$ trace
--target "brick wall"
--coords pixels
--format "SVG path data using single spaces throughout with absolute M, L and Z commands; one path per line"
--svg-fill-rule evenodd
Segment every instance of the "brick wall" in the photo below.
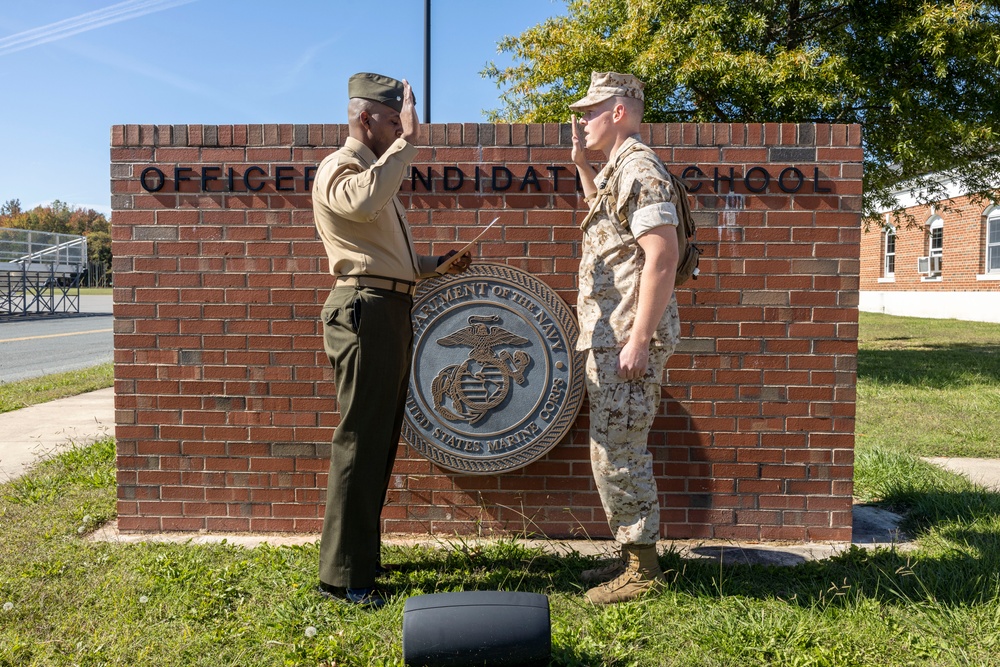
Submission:
M 894 281 L 885 281 L 883 238 L 881 226 L 873 225 L 863 232 L 861 244 L 861 289 L 867 291 L 1000 292 L 1000 280 L 977 280 L 977 275 L 985 274 L 986 220 L 984 213 L 990 206 L 988 202 L 977 202 L 964 195 L 937 207 L 932 211 L 930 206 L 915 206 L 905 210 L 913 219 L 912 225 L 905 222 L 897 224 L 896 255 Z M 925 276 L 917 272 L 917 258 L 928 255 L 929 234 L 927 223 L 934 214 L 943 219 L 943 238 L 942 271 L 940 280 L 927 280 Z
M 119 520 L 121 530 L 320 531 L 330 436 L 339 416 L 317 316 L 331 283 L 312 221 L 308 185 L 313 167 L 347 137 L 344 125 L 114 126 L 111 135 Z M 666 538 L 849 540 L 851 521 L 862 157 L 859 126 L 685 124 L 644 126 L 643 133 L 676 173 L 685 172 L 697 190 L 698 243 L 705 249 L 700 280 L 678 291 L 685 340 L 669 362 L 660 410 L 650 436 Z M 480 258 L 532 271 L 574 305 L 583 200 L 574 187 L 568 125 L 447 124 L 422 126 L 416 172 L 401 193 L 421 252 L 440 254 L 472 236 L 473 226 L 501 215 L 500 240 L 483 242 Z M 525 468 L 494 477 L 445 473 L 402 443 L 383 522 L 386 532 L 445 533 L 503 532 L 603 536 L 609 535 L 589 469 L 586 403 L 572 431 L 547 456 Z

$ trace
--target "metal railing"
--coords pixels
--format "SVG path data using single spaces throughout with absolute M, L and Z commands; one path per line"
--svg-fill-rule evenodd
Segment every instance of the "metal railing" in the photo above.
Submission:
M 15 263 L 26 267 L 30 270 L 47 270 L 50 265 L 68 271 L 79 271 L 87 262 L 87 242 L 84 236 L 27 230 L 0 228 L 0 263 Z M 39 265 L 45 268 L 34 269 Z
M 13 314 L 79 312 L 79 290 L 80 278 L 87 265 L 87 241 L 83 236 L 28 230 L 0 228 L 0 315 Z

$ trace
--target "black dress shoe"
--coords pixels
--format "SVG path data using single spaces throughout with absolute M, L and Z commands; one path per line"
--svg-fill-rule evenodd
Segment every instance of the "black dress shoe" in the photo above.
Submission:
M 387 604 L 385 600 L 375 588 L 349 588 L 334 586 L 320 582 L 317 591 L 325 597 L 346 603 L 358 605 L 363 608 L 375 610 L 380 608 Z

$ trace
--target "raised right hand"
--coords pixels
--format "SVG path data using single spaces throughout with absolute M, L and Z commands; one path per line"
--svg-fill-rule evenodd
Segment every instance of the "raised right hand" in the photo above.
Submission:
M 572 140 L 571 157 L 574 164 L 581 167 L 590 165 L 586 158 L 586 142 L 583 134 L 582 127 L 577 121 L 575 114 L 571 115 Z
M 403 79 L 404 88 L 402 108 L 400 112 L 400 121 L 402 129 L 402 138 L 411 144 L 416 143 L 417 137 L 419 133 L 419 121 L 416 110 L 415 103 L 415 98 L 411 87 L 407 80 Z

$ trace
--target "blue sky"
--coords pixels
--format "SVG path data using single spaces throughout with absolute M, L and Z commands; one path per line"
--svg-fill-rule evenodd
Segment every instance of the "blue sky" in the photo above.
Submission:
M 410 80 L 417 94 L 418 111 L 423 112 L 423 0 L 286 0 L 43 0 L 23 1 L 5 0 L 0 3 L 0 78 L 5 92 L 0 111 L 0 202 L 18 198 L 25 208 L 57 200 L 110 213 L 109 174 L 110 127 L 115 124 L 343 123 L 347 77 L 358 71 L 373 71 Z M 478 74 L 490 60 L 506 65 L 508 57 L 497 54 L 497 41 L 567 11 L 562 0 L 432 0 L 432 122 L 482 122 L 485 110 L 498 106 L 498 88 Z

